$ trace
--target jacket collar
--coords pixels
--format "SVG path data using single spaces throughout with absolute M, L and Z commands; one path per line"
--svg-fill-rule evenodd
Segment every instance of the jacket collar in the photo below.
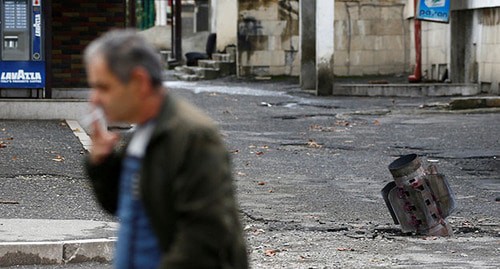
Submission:
M 157 125 L 152 135 L 151 140 L 155 139 L 158 136 L 174 128 L 178 121 L 178 117 L 176 115 L 176 102 L 174 97 L 169 94 L 171 93 L 166 92 L 164 98 L 160 111 L 156 119 Z

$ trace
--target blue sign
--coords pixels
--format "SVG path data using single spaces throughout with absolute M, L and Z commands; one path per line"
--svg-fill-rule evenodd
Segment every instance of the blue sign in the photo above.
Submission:
M 0 61 L 0 88 L 45 88 L 45 61 Z
M 437 22 L 441 22 L 448 23 L 450 14 L 450 0 L 419 0 L 416 13 L 416 18 L 421 20 L 425 20 Z
M 33 2 L 32 27 L 32 43 L 33 41 L 31 59 L 35 61 L 42 61 L 42 52 L 42 19 L 40 1 L 35 1 Z

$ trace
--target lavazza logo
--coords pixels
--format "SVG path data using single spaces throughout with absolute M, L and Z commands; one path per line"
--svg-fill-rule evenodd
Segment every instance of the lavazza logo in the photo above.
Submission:
M 25 72 L 25 71 L 21 69 L 16 72 L 2 72 L 1 75 L 0 79 L 0 83 L 41 83 L 42 81 L 41 73 L 39 72 Z
M 34 25 L 35 31 L 35 36 L 40 37 L 41 37 L 41 15 L 39 14 L 35 14 L 35 21 L 33 27 Z

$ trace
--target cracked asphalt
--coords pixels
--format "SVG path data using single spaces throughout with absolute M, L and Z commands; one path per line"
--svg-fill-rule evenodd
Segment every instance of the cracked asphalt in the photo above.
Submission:
M 429 268 L 497 268 L 500 263 L 500 203 L 494 200 L 500 195 L 500 115 L 498 110 L 450 112 L 437 107 L 424 105 L 449 102 L 449 98 L 384 98 L 316 97 L 300 91 L 295 81 L 254 82 L 224 79 L 207 82 L 167 82 L 171 92 L 187 99 L 198 106 L 216 120 L 233 158 L 236 185 L 253 268 Z M 81 164 L 83 149 L 62 121 L 0 121 L 0 139 L 5 145 L 0 151 L 0 213 L 7 218 L 55 218 L 113 220 L 97 208 L 83 174 Z M 383 186 L 392 179 L 387 167 L 399 155 L 417 153 L 426 164 L 433 163 L 446 175 L 456 196 L 459 208 L 448 218 L 456 234 L 451 238 L 424 237 L 402 234 L 397 226 L 393 224 L 380 193 Z M 109 265 L 84 264 L 69 268 L 109 268 Z M 17 202 L 13 204 L 2 204 L 1 200 Z

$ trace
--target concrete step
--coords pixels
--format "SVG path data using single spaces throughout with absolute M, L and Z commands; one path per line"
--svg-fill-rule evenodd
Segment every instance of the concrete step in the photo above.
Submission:
M 222 77 L 231 75 L 236 74 L 236 63 L 230 62 L 221 62 L 213 60 L 200 60 L 198 63 L 199 67 L 219 70 L 219 77 Z
M 500 108 L 500 97 L 491 96 L 489 97 L 477 97 L 457 98 L 453 98 L 450 103 L 450 109 L 456 110 L 463 109 L 489 108 Z
M 175 73 L 174 76 L 178 79 L 184 81 L 197 81 L 202 79 L 202 77 L 195 74 L 177 73 Z
M 208 80 L 219 78 L 221 73 L 220 70 L 221 69 L 213 68 L 200 67 L 196 66 L 197 67 L 191 66 L 185 66 L 176 68 L 177 72 L 173 75 L 177 78 L 181 80 L 188 81 L 194 81 L 203 79 Z
M 198 62 L 198 66 L 204 68 L 209 68 L 218 69 L 219 67 L 219 62 L 214 60 L 199 60 Z
M 333 95 L 342 96 L 382 96 L 391 97 L 389 96 L 398 97 L 420 97 L 427 96 L 431 97 L 444 96 L 470 96 L 480 94 L 480 87 L 476 84 L 428 84 L 422 83 L 420 84 L 334 84 Z
M 236 60 L 234 55 L 227 53 L 216 53 L 212 54 L 212 60 L 219 62 L 225 62 L 234 63 L 235 61 Z

